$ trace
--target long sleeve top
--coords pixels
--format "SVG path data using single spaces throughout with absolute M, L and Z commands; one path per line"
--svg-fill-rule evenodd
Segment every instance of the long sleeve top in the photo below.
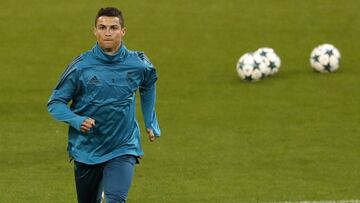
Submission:
M 83 53 L 72 61 L 62 75 L 58 83 L 54 89 L 48 103 L 48 111 L 55 119 L 69 124 L 68 137 L 68 148 L 69 156 L 77 161 L 88 164 L 94 164 L 101 163 L 116 157 L 127 154 L 137 156 L 142 156 L 143 152 L 140 142 L 140 132 L 138 123 L 136 119 L 136 109 L 135 94 L 138 89 L 140 93 L 141 108 L 146 128 L 153 130 L 155 136 L 160 136 L 160 131 L 155 110 L 156 84 L 157 76 L 155 68 L 143 52 L 129 51 L 122 42 L 120 49 L 113 55 L 107 55 L 97 44 L 90 50 Z M 95 126 L 87 133 L 83 133 L 80 129 L 83 122 L 86 118 L 91 118 L 95 120 Z

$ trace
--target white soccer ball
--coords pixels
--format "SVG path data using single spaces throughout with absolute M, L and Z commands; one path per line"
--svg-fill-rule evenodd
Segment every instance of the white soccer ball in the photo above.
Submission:
M 262 74 L 262 76 L 263 78 L 269 75 L 270 73 L 270 67 L 269 69 L 268 65 L 261 55 L 258 54 L 254 52 L 255 53 L 252 53 L 254 60 L 254 65 L 255 63 L 256 67 L 258 67 Z
M 240 57 L 236 65 L 236 69 L 238 74 L 241 79 L 248 81 L 256 81 L 260 80 L 263 76 L 263 74 L 261 71 L 261 67 L 263 67 L 266 65 L 262 63 L 264 62 L 258 61 L 257 60 L 255 56 L 254 58 L 254 55 L 250 53 L 246 53 Z
M 281 65 L 281 61 L 279 56 L 275 53 L 274 49 L 266 47 L 262 47 L 264 48 L 260 48 L 256 51 L 255 51 L 254 55 L 259 55 L 262 59 L 263 61 L 266 65 L 266 71 L 264 71 L 265 76 L 272 75 L 276 74 L 279 70 Z
M 339 67 L 341 55 L 337 48 L 330 44 L 322 44 L 312 50 L 310 58 L 310 63 L 313 69 L 319 72 L 332 72 L 336 71 Z

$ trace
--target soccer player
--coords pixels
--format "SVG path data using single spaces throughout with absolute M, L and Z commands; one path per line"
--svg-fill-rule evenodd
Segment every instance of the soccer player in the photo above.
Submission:
M 98 203 L 102 201 L 101 195 L 104 190 L 106 203 L 126 202 L 128 192 L 133 178 L 134 166 L 143 153 L 140 143 L 140 132 L 135 113 L 135 93 L 139 89 L 141 101 L 141 108 L 149 140 L 153 142 L 160 135 L 160 131 L 155 111 L 155 83 L 158 78 L 154 67 L 143 52 L 133 51 L 128 50 L 122 40 L 125 34 L 124 19 L 121 11 L 116 8 L 109 7 L 100 9 L 95 19 L 94 35 L 96 36 L 97 42 L 91 50 L 83 53 L 72 61 L 62 75 L 51 96 L 48 103 L 48 111 L 55 119 L 69 124 L 68 137 L 68 151 L 70 158 L 74 160 L 74 171 L 78 203 Z

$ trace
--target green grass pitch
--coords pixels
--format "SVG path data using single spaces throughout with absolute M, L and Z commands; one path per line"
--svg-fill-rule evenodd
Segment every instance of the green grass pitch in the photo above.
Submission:
M 129 49 L 143 50 L 157 67 L 159 78 L 158 84 L 157 111 L 163 136 L 155 144 L 142 139 L 145 156 L 136 168 L 136 173 L 129 195 L 128 203 L 156 203 L 211 202 L 215 203 L 336 200 L 360 199 L 360 50 L 360 1 L 356 0 L 191 0 L 160 0 L 132 1 L 128 0 L 88 1 L 2 0 L 0 8 L 0 62 L 0 203 L 60 202 L 67 203 L 76 201 L 72 164 L 68 162 L 66 150 L 67 138 L 67 126 L 54 121 L 47 113 L 46 104 L 51 91 L 67 64 L 80 53 L 92 47 L 95 40 L 92 31 L 95 14 L 100 7 L 116 6 L 124 11 L 127 30 L 125 41 Z M 235 63 L 242 54 L 265 46 L 274 48 L 283 62 L 278 74 L 257 83 L 242 82 L 236 75 Z M 329 74 L 317 74 L 309 66 L 309 56 L 312 49 L 322 43 L 333 43 L 342 53 L 341 67 L 337 72 Z M 143 119 L 138 108 L 139 121 Z

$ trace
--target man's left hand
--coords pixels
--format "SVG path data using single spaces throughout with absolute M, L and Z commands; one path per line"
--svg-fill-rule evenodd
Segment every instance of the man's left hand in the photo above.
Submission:
M 156 140 L 156 136 L 154 134 L 152 129 L 146 129 L 146 131 L 148 135 L 149 140 L 150 142 L 154 142 Z

